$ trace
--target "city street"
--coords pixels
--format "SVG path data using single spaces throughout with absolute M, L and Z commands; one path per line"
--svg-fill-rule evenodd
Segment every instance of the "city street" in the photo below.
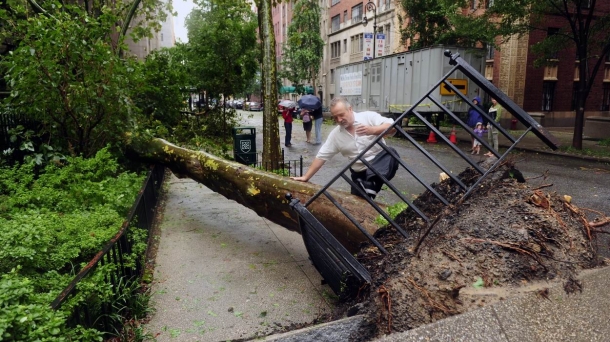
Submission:
M 593 162 L 575 158 L 568 158 L 555 155 L 531 152 L 520 150 L 513 152 L 518 168 L 530 182 L 536 186 L 554 184 L 544 190 L 570 195 L 577 206 L 610 213 L 610 164 L 606 163 Z M 387 143 L 396 148 L 402 159 L 412 167 L 418 175 L 429 183 L 437 182 L 441 171 L 406 140 L 401 138 L 389 138 Z M 293 122 L 292 147 L 285 149 L 285 160 L 297 160 L 303 155 L 304 173 L 321 146 L 312 145 L 305 142 L 305 136 L 300 121 Z M 428 144 L 424 141 L 420 141 L 442 164 L 456 174 L 464 170 L 468 165 L 458 154 L 442 143 Z M 346 164 L 346 159 L 338 154 L 325 165 L 310 181 L 316 184 L 327 184 Z M 425 189 L 409 174 L 404 169 L 400 168 L 392 183 L 410 196 L 416 196 Z M 262 153 L 262 112 L 248 112 L 240 111 L 242 115 L 242 126 L 256 127 L 257 137 L 257 150 Z M 391 190 L 381 191 L 378 201 L 390 204 L 395 203 L 398 199 Z M 330 121 L 326 120 L 323 126 L 323 141 L 335 125 Z M 349 191 L 349 185 L 341 179 L 331 187 Z M 280 128 L 280 141 L 283 142 L 285 133 L 282 117 L 278 116 Z M 476 163 L 486 158 L 482 155 L 471 156 Z M 460 143 L 459 147 L 464 151 L 469 149 L 469 143 Z M 315 133 L 312 129 L 312 138 Z M 544 173 L 547 177 L 541 177 Z

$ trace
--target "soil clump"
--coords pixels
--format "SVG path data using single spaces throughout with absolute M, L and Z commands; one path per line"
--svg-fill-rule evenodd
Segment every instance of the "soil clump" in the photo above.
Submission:
M 344 303 L 341 310 L 348 315 L 366 314 L 365 324 L 352 340 L 365 341 L 387 334 L 404 331 L 496 302 L 526 291 L 535 291 L 544 298 L 545 290 L 553 282 L 562 283 L 567 292 L 578 292 L 582 286 L 574 277 L 582 270 L 604 265 L 604 261 L 597 257 L 595 231 L 588 216 L 593 214 L 607 221 L 607 216 L 578 208 L 565 194 L 546 192 L 545 175 L 527 182 L 511 161 L 506 161 L 478 185 L 476 190 L 462 202 L 464 191 L 450 178 L 432 186 L 452 204 L 446 206 L 427 190 L 413 202 L 431 220 L 428 224 L 409 208 L 394 219 L 408 233 L 406 239 L 390 226 L 379 230 L 375 236 L 389 252 L 383 256 L 373 245 L 363 247 L 357 258 L 370 271 L 373 281 L 371 286 L 360 291 L 357 297 Z M 469 188 L 481 176 L 470 167 L 458 176 Z

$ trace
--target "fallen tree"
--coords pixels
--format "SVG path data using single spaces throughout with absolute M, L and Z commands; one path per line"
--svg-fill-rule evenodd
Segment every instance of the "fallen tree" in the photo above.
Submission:
M 322 187 L 314 184 L 294 181 L 288 178 L 220 158 L 205 152 L 191 150 L 174 145 L 162 139 L 154 139 L 149 141 L 141 141 L 133 140 L 128 146 L 128 154 L 130 158 L 159 164 L 166 166 L 179 178 L 190 178 L 204 185 L 210 189 L 253 210 L 259 215 L 290 230 L 299 232 L 296 214 L 290 207 L 285 195 L 290 193 L 304 204 Z M 357 251 L 361 243 L 367 241 L 366 237 L 323 194 L 309 205 L 308 210 L 347 248 L 353 252 Z M 328 190 L 332 197 L 354 217 L 372 235 L 378 228 L 374 221 L 378 214 L 366 201 L 361 198 L 342 191 Z

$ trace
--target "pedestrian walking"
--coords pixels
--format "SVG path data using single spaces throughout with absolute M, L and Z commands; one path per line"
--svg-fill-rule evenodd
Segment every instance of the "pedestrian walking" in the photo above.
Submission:
M 321 127 L 323 119 L 323 115 L 321 107 L 321 102 L 319 98 L 313 95 L 309 94 L 305 95 L 298 100 L 298 104 L 301 109 L 306 111 L 309 115 L 310 122 L 307 126 L 304 118 L 303 123 L 306 134 L 308 143 L 311 143 L 311 128 L 312 124 L 311 121 L 315 121 L 316 129 L 316 142 L 313 144 L 321 144 Z
M 482 122 L 477 122 L 473 131 L 478 138 L 479 136 L 479 139 L 483 139 L 484 133 L 488 132 L 487 131 L 484 126 Z M 472 151 L 471 154 L 477 154 L 477 156 L 480 152 L 480 148 L 481 144 L 479 140 L 475 138 L 473 141 Z
M 499 124 L 502 115 L 503 107 L 499 104 L 498 104 L 496 99 L 492 98 L 491 100 L 492 104 L 488 111 L 489 115 L 489 119 Z M 488 142 L 492 145 L 494 150 L 497 151 L 499 150 L 498 135 L 498 130 L 489 122 L 487 126 L 488 132 Z M 493 156 L 493 153 L 491 151 L 485 154 L 485 155 L 489 157 Z
M 306 141 L 307 143 L 311 143 L 311 139 L 312 121 L 312 116 L 310 111 L 306 109 L 301 109 L 301 116 L 303 123 L 303 128 L 305 132 L 306 136 Z
M 468 117 L 467 124 L 472 130 L 474 130 L 477 123 L 482 123 L 483 121 L 482 115 L 480 113 L 475 107 L 477 107 L 481 110 L 483 111 L 483 107 L 481 106 L 481 102 L 480 97 L 477 96 L 473 98 L 472 103 L 473 101 L 473 106 L 469 109 L 468 113 Z M 471 141 L 473 148 L 470 150 L 473 151 L 474 149 L 474 143 L 476 139 L 472 135 L 471 137 Z
M 293 120 L 292 114 L 292 110 L 291 109 L 286 107 L 281 107 L 283 108 L 282 112 L 282 116 L 284 120 L 284 124 L 286 133 L 285 138 L 285 146 L 287 147 L 291 147 L 291 139 Z
M 290 177 L 294 180 L 306 182 L 319 171 L 322 166 L 336 154 L 340 153 L 351 161 L 355 159 L 361 151 L 371 144 L 376 137 L 393 125 L 393 120 L 382 116 L 378 113 L 370 111 L 355 113 L 346 98 L 336 97 L 331 101 L 330 108 L 332 117 L 339 124 L 330 133 L 306 173 L 300 177 Z M 398 161 L 382 147 L 376 144 L 365 153 L 363 157 L 373 168 L 387 179 L 390 180 L 394 177 L 398 167 Z M 384 183 L 373 171 L 369 169 L 359 160 L 350 167 L 352 181 L 358 186 L 362 187 L 364 191 L 369 197 L 374 199 Z M 352 186 L 351 193 L 355 195 L 361 196 L 360 191 Z M 395 134 L 395 129 L 390 129 L 387 135 Z M 389 147 L 392 151 L 397 154 L 393 148 Z M 386 144 L 382 138 L 381 143 Z

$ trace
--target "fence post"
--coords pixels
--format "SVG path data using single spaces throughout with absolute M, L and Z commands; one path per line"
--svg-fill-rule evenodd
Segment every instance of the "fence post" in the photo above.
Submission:
M 301 154 L 299 161 L 300 161 L 300 175 L 298 176 L 303 176 L 303 158 Z

